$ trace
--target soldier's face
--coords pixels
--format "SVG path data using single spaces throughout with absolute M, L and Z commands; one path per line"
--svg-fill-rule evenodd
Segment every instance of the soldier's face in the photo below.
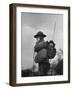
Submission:
M 38 37 L 36 38 L 37 42 L 40 41 L 40 37 Z
M 49 45 L 50 48 L 53 48 L 53 44 L 51 42 Z

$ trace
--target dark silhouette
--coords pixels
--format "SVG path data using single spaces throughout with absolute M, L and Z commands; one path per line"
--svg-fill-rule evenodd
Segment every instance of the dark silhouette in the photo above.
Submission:
M 27 77 L 32 76 L 32 70 L 28 69 L 24 70 L 22 70 L 21 75 L 23 77 Z
M 55 69 L 56 73 L 56 75 L 63 75 L 63 59 L 59 61 Z

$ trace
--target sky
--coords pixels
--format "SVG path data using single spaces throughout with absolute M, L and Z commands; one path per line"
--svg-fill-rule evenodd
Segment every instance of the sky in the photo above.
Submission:
M 43 33 L 47 35 L 47 38 L 46 36 L 45 41 L 47 41 L 54 40 L 54 41 L 56 44 L 56 48 L 57 50 L 61 48 L 62 50 L 63 48 L 63 15 L 61 14 L 50 14 L 46 13 L 48 14 L 44 13 L 46 14 L 40 13 L 28 13 L 22 12 L 21 15 L 21 63 L 22 69 L 27 69 L 32 67 L 33 65 L 33 59 L 34 47 L 36 40 L 34 37 L 34 36 L 38 31 L 42 31 Z

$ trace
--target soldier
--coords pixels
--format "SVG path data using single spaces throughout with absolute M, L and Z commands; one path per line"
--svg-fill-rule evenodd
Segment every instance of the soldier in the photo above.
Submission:
M 50 60 L 50 61 L 54 58 L 56 54 L 56 50 L 54 41 L 52 40 L 51 39 L 48 43 L 48 47 L 47 51 L 48 49 L 47 55 Z M 50 65 L 50 69 L 48 73 L 51 75 L 55 75 L 55 65 L 56 67 L 55 63 L 53 63 Z
M 48 46 L 48 42 L 45 42 L 44 38 L 46 37 L 45 33 L 44 35 L 43 32 L 39 31 L 41 32 L 38 32 L 35 36 L 34 34 L 34 39 L 35 37 L 37 41 L 35 47 L 34 46 L 34 51 L 38 53 L 37 54 L 35 57 L 35 62 L 38 63 L 39 67 L 39 71 L 38 71 L 40 76 L 48 75 L 47 74 L 50 67 L 49 59 L 48 59 L 47 55 L 47 51 L 46 47 Z
M 51 39 L 48 43 L 48 48 L 47 49 L 48 51 L 47 55 L 49 59 L 50 59 L 54 58 L 56 54 L 56 50 L 54 41 L 52 40 Z

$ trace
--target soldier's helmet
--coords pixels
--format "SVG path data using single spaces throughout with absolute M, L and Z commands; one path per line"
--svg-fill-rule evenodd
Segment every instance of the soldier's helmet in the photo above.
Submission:
M 34 38 L 42 37 L 42 38 L 46 37 L 45 33 L 44 35 L 43 32 L 39 31 L 35 36 L 34 34 Z

